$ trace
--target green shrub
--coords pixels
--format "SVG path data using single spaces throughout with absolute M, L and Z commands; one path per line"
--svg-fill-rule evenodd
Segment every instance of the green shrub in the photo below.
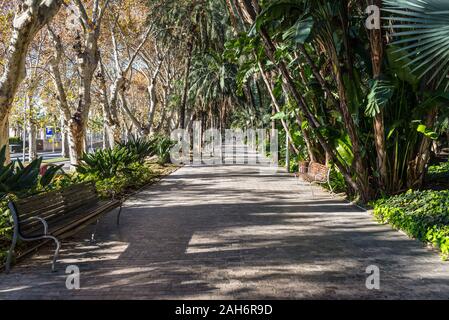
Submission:
M 127 142 L 120 145 L 121 147 L 126 149 L 136 156 L 138 162 L 143 162 L 147 157 L 151 157 L 157 153 L 157 139 L 146 140 L 141 138 L 132 138 Z
M 13 225 L 12 217 L 7 207 L 8 199 L 4 198 L 0 203 L 0 264 L 5 263 L 6 254 L 12 237 Z
M 94 153 L 84 154 L 81 160 L 81 164 L 77 166 L 77 172 L 81 175 L 85 177 L 91 176 L 97 179 L 103 180 L 112 178 L 116 176 L 133 163 L 139 161 L 139 157 L 135 153 L 124 147 L 118 146 L 113 149 L 99 150 Z
M 430 166 L 428 169 L 428 174 L 427 176 L 429 180 L 434 181 L 438 181 L 447 182 L 449 179 L 449 162 L 445 162 L 438 165 Z
M 23 145 L 23 143 L 22 138 L 18 137 L 10 137 L 9 140 L 9 145 Z
M 12 218 L 9 211 L 8 206 L 7 208 L 8 199 L 3 199 L 0 203 L 0 239 L 7 238 L 9 238 L 9 236 L 12 230 Z
M 6 146 L 4 146 L 0 151 L 0 198 L 2 198 L 9 194 L 13 194 L 19 196 L 24 196 L 28 194 L 47 189 L 54 179 L 62 170 L 63 165 L 56 166 L 52 165 L 48 165 L 48 168 L 45 173 L 41 175 L 41 171 L 42 158 L 38 158 L 26 166 L 19 160 L 8 163 L 6 163 Z
M 125 170 L 121 171 L 118 175 L 104 179 L 99 180 L 95 180 L 97 190 L 102 198 L 108 198 L 115 197 L 124 193 L 128 189 L 135 189 L 145 185 L 150 181 L 153 176 L 153 172 L 149 166 L 137 162 L 130 165 Z
M 23 197 L 41 191 L 49 190 L 53 188 L 56 180 L 65 176 L 60 174 L 62 166 L 48 166 L 47 170 L 41 175 L 41 170 L 42 158 L 33 161 L 25 167 L 20 160 L 14 162 L 6 163 L 6 147 L 4 146 L 0 151 L 0 264 L 3 262 L 6 255 L 6 251 L 10 244 L 12 229 L 12 218 L 9 210 L 7 207 L 8 200 L 14 197 Z
M 378 200 L 372 203 L 374 210 L 374 215 L 381 223 L 388 223 L 397 229 L 402 230 L 411 236 L 424 242 L 429 243 L 440 249 L 443 259 L 449 259 L 449 190 L 439 191 L 425 190 L 427 191 L 409 191 L 403 194 L 389 198 Z
M 116 176 L 114 177 L 113 177 L 95 181 L 97 191 L 102 198 L 112 198 L 117 196 L 124 192 L 128 185 L 126 184 L 128 183 L 127 179 L 123 176 Z
M 337 193 L 343 193 L 347 191 L 347 187 L 346 182 L 343 176 L 340 171 L 338 171 L 334 166 L 331 170 L 330 177 L 330 183 L 334 192 Z
M 445 162 L 438 165 L 432 166 L 429 167 L 428 172 L 430 174 L 449 174 L 449 162 Z
M 173 141 L 169 138 L 165 136 L 157 136 L 155 139 L 156 149 L 156 153 L 158 156 L 158 163 L 162 165 L 166 164 L 171 162 L 170 153 L 171 148 L 175 145 L 175 142 Z
M 99 193 L 102 197 L 109 198 L 117 196 L 124 193 L 128 189 L 134 189 L 148 182 L 152 174 L 151 170 L 144 162 L 145 158 L 153 153 L 155 143 L 142 140 L 134 139 L 127 143 L 108 150 L 100 150 L 91 154 L 85 154 L 82 159 L 82 164 L 77 166 L 77 171 L 78 175 L 74 178 L 84 181 L 94 181 Z

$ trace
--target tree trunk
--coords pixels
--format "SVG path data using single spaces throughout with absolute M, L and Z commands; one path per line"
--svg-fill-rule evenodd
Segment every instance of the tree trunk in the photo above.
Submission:
M 148 135 L 149 133 L 146 128 L 145 128 L 131 111 L 128 106 L 128 102 L 124 93 L 125 92 L 120 92 L 121 105 L 123 109 L 123 110 L 128 116 L 135 127 L 140 133 L 142 135 Z
M 102 133 L 103 142 L 102 149 L 105 150 L 109 147 L 110 147 L 108 139 L 107 128 L 106 123 L 104 123 Z
M 186 123 L 186 110 L 188 95 L 189 85 L 190 71 L 192 59 L 193 49 L 193 41 L 191 38 L 188 44 L 187 54 L 184 78 L 184 84 L 182 100 L 180 108 L 180 121 L 179 125 L 181 129 L 185 129 Z
M 338 58 L 338 54 L 332 44 L 328 51 L 332 58 L 334 72 L 340 99 L 340 104 L 335 100 L 331 91 L 330 90 L 328 85 L 320 73 L 318 69 L 308 54 L 304 46 L 300 44 L 299 48 L 301 52 L 306 59 L 307 62 L 311 67 L 313 74 L 327 94 L 333 105 L 339 109 L 342 114 L 352 145 L 354 156 L 354 165 L 357 176 L 357 182 L 359 191 L 364 199 L 368 199 L 372 196 L 368 179 L 368 174 L 366 164 L 361 155 L 361 149 L 358 135 L 354 121 L 348 107 L 345 85 L 343 79 L 341 64 Z
M 157 103 L 156 94 L 155 82 L 152 82 L 148 87 L 149 104 L 150 108 L 149 107 L 148 122 L 147 126 L 150 133 L 150 135 L 153 131 L 153 125 L 156 108 Z
M 274 107 L 276 112 L 280 113 L 281 109 L 273 92 L 273 89 L 263 68 L 261 63 L 259 62 L 258 64 L 261 75 L 264 82 L 268 91 Z M 281 122 L 284 129 L 289 138 L 289 143 L 291 147 L 294 151 L 297 156 L 299 155 L 299 151 L 294 144 L 294 141 L 290 131 L 286 122 L 284 119 L 281 119 Z
M 309 160 L 312 162 L 319 163 L 319 161 L 317 157 L 316 156 L 309 134 L 306 129 L 303 128 L 303 123 L 304 121 L 302 116 L 298 113 L 296 113 L 296 120 L 298 125 L 301 129 L 301 132 L 303 136 L 304 141 L 306 145 L 307 151 L 309 156 Z
M 160 132 L 163 127 L 163 123 L 164 125 L 167 115 L 167 110 L 169 101 L 168 100 L 169 95 L 168 92 L 168 88 L 165 86 L 164 85 L 163 92 L 163 97 L 161 114 L 161 118 L 158 126 L 156 130 Z
M 78 91 L 78 103 L 77 110 L 69 121 L 70 133 L 70 152 L 72 165 L 78 165 L 85 149 L 85 138 L 88 118 L 92 100 L 91 93 L 92 81 L 100 60 L 100 54 L 98 48 L 98 40 L 100 36 L 102 19 L 109 3 L 107 0 L 104 5 L 100 10 L 99 5 L 95 5 L 92 14 L 92 18 L 88 17 L 85 8 L 81 1 L 76 1 L 81 16 L 79 17 L 83 27 L 83 38 L 80 34 L 76 37 L 74 46 L 77 56 L 77 62 L 78 74 L 80 75 Z
M 369 200 L 371 197 L 371 191 L 366 163 L 366 162 L 362 156 L 359 135 L 353 119 L 349 109 L 347 94 L 343 78 L 343 72 L 340 61 L 334 47 L 329 48 L 332 57 L 334 73 L 339 95 L 340 102 L 339 106 L 343 117 L 344 123 L 352 144 L 352 149 L 354 157 L 353 164 L 355 172 L 357 176 L 356 182 L 360 193 L 365 200 Z
M 319 72 L 318 69 L 308 54 L 304 46 L 300 45 L 299 48 L 301 52 L 310 66 L 315 77 L 319 82 L 331 101 L 340 111 L 343 117 L 345 125 L 351 140 L 354 157 L 354 166 L 357 177 L 356 181 L 355 181 L 358 186 L 358 190 L 365 202 L 367 200 L 371 197 L 371 190 L 368 178 L 368 170 L 366 165 L 366 161 L 362 158 L 361 153 L 360 141 L 356 127 L 348 106 L 346 90 L 343 78 L 343 74 L 342 65 L 348 65 L 348 63 L 341 63 L 336 50 L 333 43 L 327 47 L 328 54 L 330 54 L 333 65 L 333 70 L 338 90 L 340 101 L 339 103 L 335 100 L 331 91 L 330 90 L 328 85 Z M 350 58 L 345 55 L 346 62 Z
M 0 122 L 0 140 L 1 146 L 6 146 L 7 157 L 7 161 L 9 161 L 10 156 L 9 143 L 9 118 L 10 117 L 6 116 L 1 119 Z
M 154 130 L 153 128 L 154 124 L 154 117 L 156 112 L 156 108 L 158 101 L 156 91 L 157 80 L 159 76 L 161 70 L 162 64 L 164 60 L 160 59 L 153 74 L 151 75 L 151 79 L 149 79 L 150 82 L 147 88 L 148 93 L 149 105 L 148 121 L 147 128 L 147 129 L 151 135 L 152 134 Z M 164 93 L 162 94 L 166 95 L 166 90 L 164 86 Z
M 63 118 L 62 125 L 63 128 L 62 133 L 62 157 L 66 158 L 70 158 L 72 164 L 78 164 L 78 157 L 74 157 L 75 153 L 71 149 L 72 142 L 71 141 L 71 129 L 69 124 L 72 122 L 71 109 L 69 105 L 59 66 L 63 55 L 63 47 L 59 36 L 55 34 L 51 28 L 49 28 L 49 33 L 54 49 L 53 57 L 49 61 L 50 70 L 53 76 L 53 80 L 57 93 L 59 106 Z
M 374 140 L 377 156 L 377 169 L 379 173 L 379 182 L 380 188 L 388 193 L 390 191 L 388 169 L 386 143 L 384 113 L 382 109 L 378 114 L 376 114 L 373 121 L 374 135 Z M 373 77 L 375 80 L 380 79 L 382 72 L 382 67 L 384 52 L 384 45 L 382 31 L 381 29 L 378 30 L 374 29 L 369 31 L 371 51 L 371 56 L 373 72 Z M 382 0 L 368 0 L 367 2 L 368 6 L 373 4 L 381 8 L 382 4 Z
M 111 95 L 109 99 L 107 87 L 104 67 L 102 62 L 100 62 L 100 72 L 96 75 L 101 88 L 102 96 L 103 115 L 106 126 L 105 126 L 110 148 L 114 148 L 117 144 L 121 143 L 121 128 L 120 123 L 118 119 L 118 112 L 117 107 L 119 92 L 119 90 L 124 90 L 123 86 L 124 84 L 124 79 L 120 76 L 116 78 L 110 89 Z
M 407 181 L 408 187 L 413 189 L 422 187 L 424 180 L 425 173 L 426 167 L 430 159 L 432 140 L 424 136 L 423 137 L 415 158 L 410 164 L 408 170 L 408 177 Z M 433 128 L 434 127 L 438 111 L 438 109 L 434 108 L 429 112 L 427 116 L 425 125 L 429 128 Z
M 36 125 L 30 118 L 29 142 L 29 160 L 30 162 L 38 158 L 37 149 L 37 130 Z
M 0 146 L 9 145 L 9 136 L 8 119 L 14 98 L 20 84 L 26 76 L 25 61 L 29 46 L 33 40 L 38 31 L 50 21 L 59 10 L 63 2 L 62 0 L 49 0 L 45 1 L 35 0 L 30 0 L 19 4 L 14 20 L 14 28 L 9 47 L 3 74 L 0 80 Z M 9 147 L 7 147 L 7 159 L 9 162 Z
M 86 130 L 82 123 L 77 122 L 74 120 L 69 121 L 69 149 L 71 166 L 71 170 L 77 169 L 75 166 L 79 164 L 83 153 L 85 149 L 85 134 Z
M 64 124 L 64 125 L 61 132 L 62 136 L 61 146 L 62 148 L 61 153 L 61 157 L 65 158 L 69 158 L 70 157 L 69 150 L 69 142 L 68 133 L 68 129 L 66 124 Z

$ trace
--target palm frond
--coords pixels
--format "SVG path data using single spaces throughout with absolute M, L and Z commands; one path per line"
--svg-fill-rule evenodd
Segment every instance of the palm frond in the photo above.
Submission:
M 394 30 L 393 37 L 395 38 L 394 45 L 400 45 L 399 51 L 404 51 L 408 53 L 402 56 L 404 59 L 409 58 L 410 60 L 407 65 L 412 67 L 412 72 L 418 72 L 421 78 L 426 77 L 427 83 L 436 82 L 436 88 L 444 84 L 446 90 L 449 86 L 448 78 L 449 70 L 449 2 L 446 0 L 383 0 L 384 6 L 383 11 L 391 15 L 383 18 L 390 21 L 388 28 Z

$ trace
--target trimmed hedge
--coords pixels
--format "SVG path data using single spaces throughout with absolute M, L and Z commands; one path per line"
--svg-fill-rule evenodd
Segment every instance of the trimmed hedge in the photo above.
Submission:
M 440 249 L 442 257 L 446 261 L 449 257 L 449 190 L 439 191 L 425 190 L 427 191 L 413 191 L 411 190 L 403 194 L 389 198 L 378 200 L 371 204 L 374 208 L 374 215 L 379 222 L 391 224 L 394 228 L 402 230 L 410 236 L 432 245 Z

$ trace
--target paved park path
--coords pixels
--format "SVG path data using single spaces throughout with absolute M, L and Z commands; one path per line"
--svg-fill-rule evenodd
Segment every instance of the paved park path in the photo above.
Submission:
M 92 226 L 64 243 L 56 274 L 50 272 L 50 247 L 17 265 L 9 275 L 0 274 L 0 299 L 249 299 L 340 299 L 449 298 L 449 263 L 441 262 L 438 254 L 387 226 L 377 224 L 369 214 L 340 200 L 333 199 L 317 187 L 313 199 L 309 187 L 286 174 L 260 170 L 256 167 L 238 166 L 219 166 L 215 167 L 184 167 L 154 186 L 150 187 L 125 203 L 120 228 L 115 225 L 116 212 L 111 212 L 99 224 L 96 244 L 89 243 Z M 67 291 L 65 270 L 68 265 L 77 265 L 81 271 L 81 290 Z M 365 271 L 370 264 L 380 267 L 380 290 L 369 291 L 365 285 L 367 275 Z

